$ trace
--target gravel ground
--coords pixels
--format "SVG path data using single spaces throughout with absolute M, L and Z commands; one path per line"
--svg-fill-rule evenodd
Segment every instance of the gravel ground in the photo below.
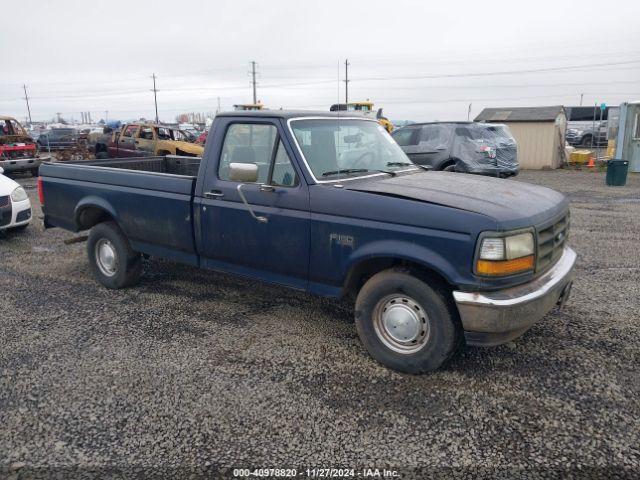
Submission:
M 571 244 L 580 255 L 572 297 L 563 312 L 554 311 L 516 342 L 491 349 L 468 348 L 438 373 L 414 377 L 390 371 L 371 360 L 359 341 L 347 307 L 297 292 L 157 260 L 146 261 L 142 285 L 125 291 L 108 291 L 90 277 L 84 244 L 63 245 L 72 234 L 57 229 L 45 232 L 38 221 L 25 231 L 0 239 L 0 477 L 50 476 L 68 467 L 81 474 L 103 467 L 115 467 L 127 477 L 151 468 L 160 475 L 180 477 L 186 472 L 211 472 L 220 467 L 383 467 L 399 469 L 403 479 L 433 474 L 470 477 L 475 468 L 489 476 L 556 477 L 560 475 L 633 477 L 640 475 L 640 345 L 638 331 L 640 324 L 640 177 L 632 174 L 625 188 L 604 187 L 604 174 L 572 171 L 524 172 L 516 180 L 537 183 L 566 192 L 572 200 Z M 36 205 L 34 179 L 19 177 Z

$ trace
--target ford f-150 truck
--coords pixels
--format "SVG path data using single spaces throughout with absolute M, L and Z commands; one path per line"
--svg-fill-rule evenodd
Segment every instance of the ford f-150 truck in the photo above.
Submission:
M 60 227 L 74 232 L 89 230 L 87 248 L 89 263 L 95 278 L 109 289 L 135 285 L 141 276 L 143 256 L 160 257 L 200 267 L 242 275 L 329 297 L 354 299 L 356 330 L 370 354 L 389 368 L 414 373 L 435 370 L 464 344 L 492 346 L 518 337 L 557 305 L 564 303 L 570 291 L 576 254 L 567 245 L 570 206 L 564 195 L 540 186 L 498 179 L 427 171 L 413 164 L 387 132 L 374 120 L 334 113 L 273 111 L 228 112 L 215 117 L 202 158 L 166 157 L 42 165 L 39 186 L 46 227 Z

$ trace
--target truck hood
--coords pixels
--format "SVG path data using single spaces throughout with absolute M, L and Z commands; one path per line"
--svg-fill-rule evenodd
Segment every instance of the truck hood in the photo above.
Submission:
M 175 148 L 184 152 L 196 155 L 201 157 L 204 151 L 204 147 L 197 145 L 193 143 L 181 141 L 174 141 Z
M 33 144 L 34 143 L 33 139 L 29 136 L 25 135 L 2 135 L 0 138 L 0 145 L 18 143 L 25 143 L 29 144 L 29 143 Z
M 496 229 L 503 230 L 527 227 L 542 223 L 568 210 L 568 199 L 560 193 L 548 188 L 517 181 L 465 174 L 444 172 L 422 172 L 379 180 L 353 181 L 343 187 L 349 190 L 396 197 L 435 204 L 485 215 L 496 221 Z

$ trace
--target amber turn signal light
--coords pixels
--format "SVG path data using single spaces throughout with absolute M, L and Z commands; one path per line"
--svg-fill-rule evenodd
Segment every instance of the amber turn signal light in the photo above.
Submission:
M 526 256 L 510 260 L 491 261 L 489 260 L 478 260 L 476 266 L 476 272 L 481 275 L 494 276 L 504 276 L 519 273 L 534 269 L 534 255 Z

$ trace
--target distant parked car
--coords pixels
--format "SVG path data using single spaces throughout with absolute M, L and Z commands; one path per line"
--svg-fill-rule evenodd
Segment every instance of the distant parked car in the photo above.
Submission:
M 38 137 L 37 142 L 39 149 L 44 151 L 65 150 L 77 146 L 80 137 L 78 132 L 72 128 L 56 128 L 44 132 Z
M 429 166 L 436 170 L 471 173 L 504 177 L 517 175 L 519 171 L 516 142 L 506 125 L 500 124 L 486 124 L 470 122 L 434 122 L 409 125 L 393 132 L 392 136 L 414 163 Z
M 207 138 L 208 134 L 208 130 L 205 130 L 199 135 L 195 143 L 199 144 L 200 145 L 205 145 L 206 143 Z
M 581 106 L 577 107 L 566 107 L 567 120 L 566 141 L 569 145 L 583 147 L 602 146 L 607 144 L 608 119 L 609 107 L 601 112 L 600 107 L 588 106 L 590 107 Z
M 0 166 L 0 230 L 13 229 L 23 229 L 27 227 L 31 220 L 31 206 L 29 198 L 23 187 L 13 180 L 3 175 L 4 171 Z

